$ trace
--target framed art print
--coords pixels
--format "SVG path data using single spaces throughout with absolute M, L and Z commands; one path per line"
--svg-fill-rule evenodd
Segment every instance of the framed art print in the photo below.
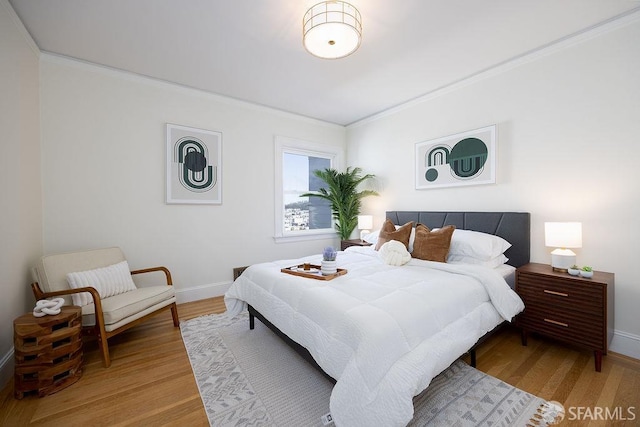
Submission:
M 221 177 L 221 166 L 222 134 L 218 132 L 170 124 L 166 124 L 166 204 L 222 204 Z
M 418 143 L 415 147 L 415 189 L 423 189 L 496 183 L 496 125 L 486 127 Z

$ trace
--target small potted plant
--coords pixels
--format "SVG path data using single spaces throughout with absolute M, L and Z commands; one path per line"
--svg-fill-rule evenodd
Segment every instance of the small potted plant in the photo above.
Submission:
M 336 250 L 332 247 L 326 247 L 323 251 L 323 258 L 321 264 L 321 273 L 324 275 L 329 275 L 337 273 L 337 263 L 336 258 L 337 254 Z
M 588 266 L 583 266 L 579 273 L 580 273 L 580 276 L 586 278 L 590 278 L 594 275 L 592 267 Z
M 568 273 L 571 275 L 575 276 L 579 275 L 580 269 L 580 267 L 575 264 L 568 268 Z

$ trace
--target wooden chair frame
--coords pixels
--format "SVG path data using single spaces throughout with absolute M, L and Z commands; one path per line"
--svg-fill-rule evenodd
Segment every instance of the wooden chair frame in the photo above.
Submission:
M 124 325 L 112 331 L 106 331 L 105 326 L 101 298 L 97 290 L 92 287 L 87 287 L 50 292 L 43 292 L 37 282 L 31 283 L 31 286 L 36 300 L 74 294 L 84 292 L 89 292 L 93 299 L 95 310 L 95 325 L 83 326 L 83 333 L 86 335 L 94 335 L 97 337 L 105 368 L 108 368 L 111 364 L 108 345 L 108 339 L 129 329 L 141 323 L 147 319 L 165 310 L 170 309 L 172 314 L 173 323 L 175 327 L 179 327 L 180 324 L 178 315 L 177 306 L 175 302 Z M 155 267 L 131 271 L 131 275 L 148 273 L 161 271 L 165 274 L 167 286 L 173 286 L 170 270 L 163 266 Z

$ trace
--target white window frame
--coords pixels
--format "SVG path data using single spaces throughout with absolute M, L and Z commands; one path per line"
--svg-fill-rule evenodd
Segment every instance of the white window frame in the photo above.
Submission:
M 324 229 L 307 230 L 285 231 L 283 226 L 284 222 L 284 215 L 283 172 L 283 157 L 284 153 L 289 153 L 314 157 L 320 157 L 330 159 L 331 168 L 341 170 L 342 166 L 343 149 L 338 146 L 320 144 L 289 137 L 279 136 L 275 136 L 275 233 L 274 238 L 277 243 L 320 239 L 335 238 L 336 234 L 335 225 L 332 218 L 333 227 Z

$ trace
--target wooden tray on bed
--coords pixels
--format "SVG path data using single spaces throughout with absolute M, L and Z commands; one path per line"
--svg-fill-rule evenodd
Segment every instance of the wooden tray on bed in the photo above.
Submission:
M 347 273 L 347 270 L 345 269 L 338 268 L 336 273 L 328 275 L 323 275 L 320 270 L 321 270 L 321 265 L 308 264 L 309 270 L 304 269 L 305 265 L 303 264 L 293 266 L 284 268 L 281 269 L 281 272 L 293 275 L 319 280 L 331 280 Z

